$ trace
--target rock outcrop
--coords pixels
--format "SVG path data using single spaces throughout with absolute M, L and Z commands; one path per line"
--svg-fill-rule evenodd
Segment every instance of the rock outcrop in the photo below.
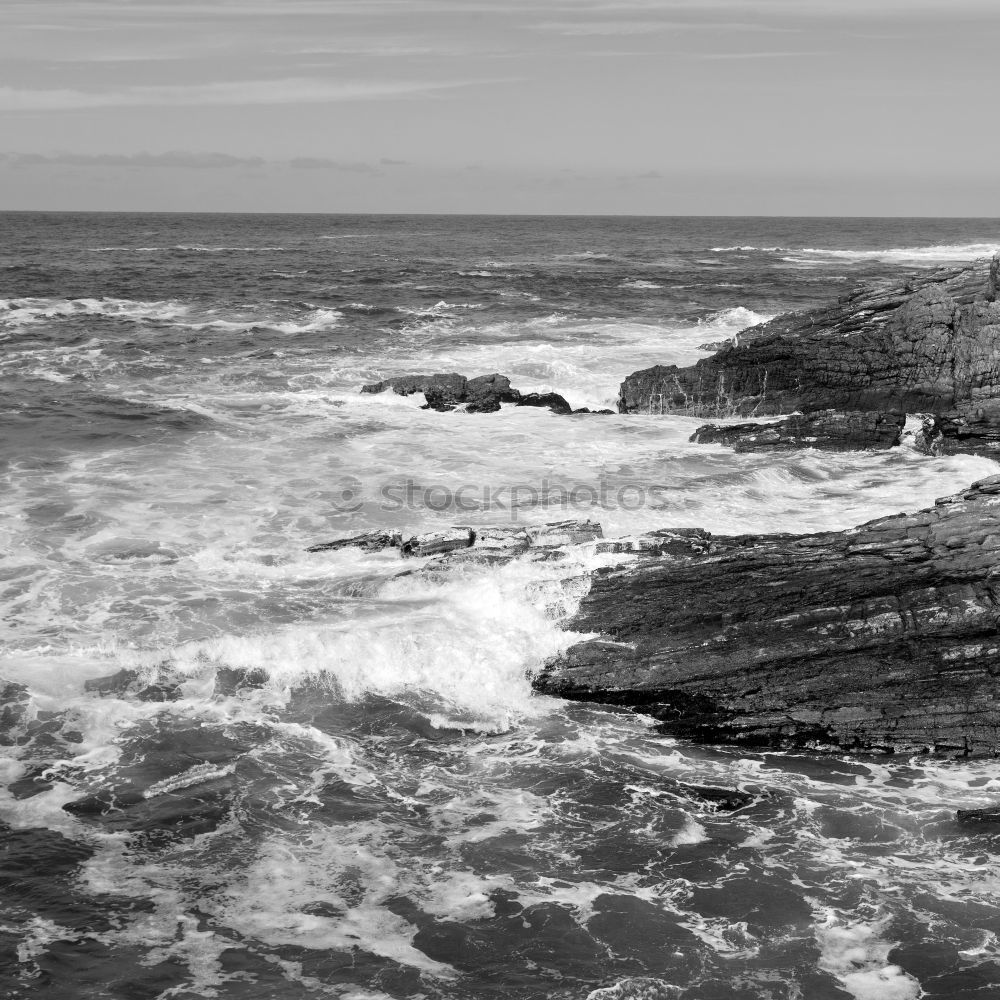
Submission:
M 425 397 L 425 408 L 446 412 L 462 406 L 465 412 L 475 413 L 497 412 L 504 403 L 520 406 L 546 407 L 558 414 L 589 413 L 611 413 L 612 411 L 592 411 L 586 408 L 574 410 L 564 397 L 556 393 L 523 393 L 511 386 L 509 378 L 496 373 L 469 379 L 457 373 L 399 376 L 381 382 L 363 385 L 361 392 L 366 393 L 379 393 L 388 389 L 404 396 L 422 392 Z
M 714 536 L 704 531 L 664 532 L 633 548 L 644 555 L 630 565 L 595 573 L 590 591 L 567 627 L 599 638 L 580 641 L 533 680 L 537 690 L 567 698 L 635 706 L 659 719 L 665 733 L 707 741 L 769 746 L 829 747 L 852 751 L 917 752 L 975 756 L 1000 755 L 1000 476 L 994 476 L 919 513 L 882 518 L 848 531 L 801 535 Z
M 991 261 L 864 288 L 827 307 L 785 315 L 745 331 L 717 353 L 687 368 L 658 366 L 631 374 L 620 387 L 619 410 L 623 413 L 667 413 L 717 418 L 802 413 L 811 419 L 820 410 L 844 414 L 871 413 L 899 419 L 908 414 L 933 414 L 938 452 L 971 451 L 992 454 L 1000 450 L 1000 254 Z M 834 435 L 835 447 L 842 447 L 844 435 Z
M 400 531 L 377 530 L 348 538 L 315 544 L 306 550 L 311 553 L 331 551 L 352 547 L 371 552 L 394 548 L 404 557 L 423 557 L 455 553 L 461 550 L 473 550 L 478 555 L 513 557 L 530 549 L 552 549 L 568 545 L 597 540 L 604 536 L 600 523 L 587 520 L 565 520 L 541 525 L 515 525 L 474 528 L 463 526 L 407 537 Z

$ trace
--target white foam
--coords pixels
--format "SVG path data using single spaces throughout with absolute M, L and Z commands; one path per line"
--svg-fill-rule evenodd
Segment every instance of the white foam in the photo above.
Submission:
M 706 829 L 691 816 L 686 816 L 682 827 L 670 840 L 670 844 L 675 847 L 694 845 L 705 842 L 709 839 Z
M 761 247 L 750 245 L 733 245 L 735 246 L 713 247 L 708 249 L 712 252 L 720 253 L 727 252 L 783 252 L 786 248 L 774 246 L 770 247 Z
M 793 251 L 792 259 L 798 259 L 798 255 L 849 260 L 860 260 L 871 259 L 888 262 L 924 263 L 933 264 L 954 262 L 959 263 L 971 261 L 992 255 L 1000 249 L 1000 243 L 990 243 L 951 244 L 898 248 L 854 250 L 846 249 L 805 248 L 799 251 Z
M 889 921 L 885 916 L 866 921 L 851 918 L 831 908 L 821 910 L 822 923 L 817 924 L 814 934 L 820 950 L 819 967 L 834 976 L 856 1000 L 916 1000 L 924 994 L 918 981 L 899 967 L 888 962 L 888 954 L 896 946 L 882 937 Z
M 792 262 L 807 262 L 811 259 L 822 258 L 848 260 L 876 260 L 886 262 L 939 264 L 952 262 L 961 263 L 989 256 L 1000 250 L 1000 243 L 981 243 L 947 244 L 894 248 L 848 249 L 818 248 L 803 248 L 799 249 L 777 246 L 766 246 L 740 245 L 709 248 L 713 252 L 755 252 L 788 254 L 782 259 Z
M 594 990 L 587 994 L 586 1000 L 674 1000 L 683 992 L 682 988 L 662 980 L 646 977 L 623 979 L 613 985 Z
M 187 697 L 211 692 L 213 671 L 219 667 L 264 671 L 275 695 L 312 683 L 321 684 L 344 700 L 355 701 L 373 693 L 407 701 L 439 725 L 488 732 L 502 731 L 545 710 L 545 701 L 532 697 L 529 674 L 573 640 L 573 635 L 560 629 L 555 616 L 570 613 L 583 590 L 571 594 L 561 577 L 567 570 L 516 563 L 500 571 L 478 570 L 442 582 L 420 577 L 390 578 L 379 586 L 380 605 L 374 602 L 363 616 L 327 623 L 320 621 L 274 629 L 264 634 L 231 634 L 178 646 L 168 653 L 172 668 L 191 679 Z M 118 667 L 146 669 L 165 655 L 161 649 L 148 654 L 121 649 L 115 655 Z M 331 557 L 313 556 L 310 571 L 313 578 L 329 578 Z M 375 560 L 374 569 L 384 571 L 388 562 Z M 253 568 L 248 564 L 234 569 L 238 573 Z

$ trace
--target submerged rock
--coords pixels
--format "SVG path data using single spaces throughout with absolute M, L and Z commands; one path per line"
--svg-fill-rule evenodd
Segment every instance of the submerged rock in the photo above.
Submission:
M 883 518 L 846 531 L 801 535 L 722 536 L 674 534 L 672 548 L 621 568 L 599 571 L 568 628 L 599 637 L 578 643 L 544 668 L 533 684 L 542 692 L 575 699 L 635 706 L 660 720 L 664 733 L 715 742 L 984 756 L 1000 755 L 1000 606 L 995 589 L 1000 572 L 1000 476 L 994 476 L 919 513 Z
M 495 373 L 470 379 L 456 373 L 444 374 L 402 376 L 362 386 L 362 393 L 379 393 L 388 389 L 405 396 L 419 392 L 424 394 L 426 402 L 424 407 L 444 412 L 453 410 L 462 405 L 465 411 L 471 413 L 497 412 L 503 402 L 519 406 L 547 407 L 557 414 L 590 413 L 586 408 L 574 411 L 565 398 L 556 393 L 523 393 L 511 387 L 509 377 Z
M 994 260 L 860 289 L 828 307 L 788 314 L 742 332 L 732 343 L 688 368 L 658 366 L 631 374 L 621 385 L 618 410 L 623 413 L 664 413 L 711 417 L 758 416 L 801 412 L 811 421 L 819 411 L 836 411 L 847 418 L 837 439 L 850 441 L 851 415 L 861 413 L 886 414 L 927 413 L 936 416 L 940 451 L 973 451 L 991 454 L 1000 450 L 1000 369 L 995 362 L 1000 348 L 1000 304 L 997 300 L 1000 254 Z M 797 435 L 793 427 L 785 439 L 790 447 Z

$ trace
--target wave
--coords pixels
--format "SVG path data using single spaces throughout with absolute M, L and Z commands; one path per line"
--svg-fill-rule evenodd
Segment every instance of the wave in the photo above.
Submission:
M 194 330 L 228 330 L 236 332 L 259 330 L 268 330 L 290 335 L 320 331 L 330 329 L 338 325 L 344 314 L 338 310 L 330 308 L 315 308 L 298 320 L 277 320 L 272 317 L 261 316 L 230 320 L 216 319 L 198 323 L 186 323 L 181 325 Z
M 103 253 L 114 252 L 123 252 L 146 253 L 179 251 L 186 252 L 215 253 L 234 252 L 246 253 L 261 252 L 281 252 L 287 249 L 283 247 L 276 246 L 241 247 L 229 246 L 185 245 L 173 245 L 171 246 L 157 246 L 139 247 L 117 246 L 88 248 L 89 252 Z
M 854 260 L 872 259 L 886 261 L 942 263 L 971 261 L 980 258 L 990 256 L 1000 250 L 1000 242 L 994 243 L 951 244 L 920 247 L 856 250 L 837 250 L 821 248 L 806 248 L 794 252 L 819 257 L 829 257 L 837 259 Z
M 760 247 L 751 245 L 740 245 L 709 248 L 710 252 L 777 253 L 789 255 L 782 259 L 791 262 L 811 262 L 823 257 L 851 261 L 876 260 L 886 262 L 917 263 L 962 263 L 993 255 L 1000 249 L 1000 241 L 993 243 L 946 244 L 895 248 L 843 249 L 823 248 L 793 248 L 777 246 Z
M 699 321 L 699 325 L 710 326 L 735 332 L 766 322 L 773 318 L 773 314 L 763 314 L 743 306 L 735 306 L 714 313 Z
M 639 290 L 653 290 L 662 288 L 663 286 L 654 282 L 642 279 L 635 279 L 631 280 L 626 280 L 621 283 L 621 287 Z
M 442 300 L 429 307 L 410 308 L 406 307 L 398 307 L 398 312 L 403 314 L 420 318 L 430 318 L 435 319 L 448 317 L 460 310 L 479 310 L 484 308 L 482 304 L 468 303 L 452 303 Z
M 570 613 L 590 583 L 584 568 L 600 559 L 583 550 L 556 566 L 512 564 L 498 571 L 472 569 L 446 581 L 414 575 L 386 578 L 386 562 L 349 552 L 342 555 L 313 555 L 273 572 L 281 578 L 306 573 L 357 587 L 360 572 L 379 599 L 365 615 L 342 622 L 295 624 L 258 634 L 227 634 L 174 647 L 165 662 L 163 649 L 141 651 L 122 649 L 115 654 L 120 668 L 137 669 L 155 680 L 167 662 L 170 675 L 218 686 L 228 671 L 261 678 L 276 698 L 290 691 L 316 687 L 348 704 L 378 695 L 406 704 L 439 726 L 487 732 L 507 731 L 519 719 L 530 718 L 546 710 L 545 701 L 532 694 L 529 675 L 570 643 L 574 635 L 560 629 L 556 620 Z M 246 569 L 267 576 L 268 567 L 236 565 L 206 553 L 200 562 L 203 570 L 224 574 Z
M 720 253 L 729 252 L 788 252 L 789 248 L 779 247 L 760 247 L 752 245 L 735 245 L 733 246 L 714 247 L 708 248 L 710 252 Z
M 175 301 L 142 301 L 108 298 L 61 299 L 57 298 L 21 298 L 17 299 L 0 299 L 0 329 L 24 327 L 49 321 L 69 320 L 81 317 L 103 318 L 136 322 L 162 323 L 194 330 L 210 329 L 240 331 L 267 329 L 290 335 L 320 331 L 337 325 L 344 316 L 339 310 L 305 303 L 297 304 L 277 315 L 274 310 L 265 311 L 266 307 L 243 307 L 235 310 L 226 318 L 219 317 L 216 309 L 200 310 L 194 304 Z
M 86 316 L 102 316 L 117 319 L 170 321 L 186 315 L 190 312 L 190 305 L 171 300 L 145 301 L 111 298 L 15 298 L 11 299 L 0 299 L 0 325 L 17 326 L 48 320 Z

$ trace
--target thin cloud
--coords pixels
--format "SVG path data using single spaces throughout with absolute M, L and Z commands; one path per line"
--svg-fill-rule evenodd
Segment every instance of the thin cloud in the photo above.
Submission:
M 0 153 L 0 162 L 16 167 L 31 167 L 51 165 L 65 166 L 150 168 L 222 169 L 236 167 L 263 167 L 267 162 L 260 157 L 241 157 L 219 152 L 170 151 L 159 155 L 142 152 L 134 154 L 86 154 L 66 152 L 51 154 L 27 153 Z
M 636 35 L 667 30 L 671 25 L 665 22 L 650 21 L 582 22 L 550 22 L 531 26 L 536 30 L 554 33 L 570 37 L 611 36 Z
M 0 111 L 53 111 L 119 107 L 272 105 L 345 102 L 426 96 L 441 91 L 497 81 L 471 80 L 441 82 L 391 81 L 339 81 L 303 78 L 288 78 L 275 80 L 236 81 L 198 84 L 143 86 L 107 91 L 85 91 L 69 89 L 34 90 L 0 86 Z
M 290 167 L 298 169 L 328 169 L 346 172 L 372 174 L 376 174 L 380 172 L 373 164 L 362 162 L 348 162 L 322 157 L 299 157 L 287 161 Z
M 713 53 L 692 53 L 693 58 L 705 60 L 744 60 L 801 57 L 813 57 L 826 55 L 830 53 L 819 51 L 747 51 L 745 52 Z
M 316 170 L 330 170 L 359 174 L 382 175 L 381 167 L 401 167 L 410 165 L 409 161 L 382 157 L 377 164 L 361 161 L 348 161 L 325 157 L 302 156 L 286 160 L 269 160 L 259 157 L 243 157 L 221 152 L 201 152 L 177 150 L 160 153 L 139 152 L 130 154 L 118 153 L 90 154 L 65 151 L 47 154 L 32 152 L 0 152 L 0 165 L 18 168 L 57 166 L 112 168 L 175 168 L 198 169 L 256 168 L 271 167 Z
M 738 31 L 742 33 L 797 33 L 799 29 L 789 27 L 731 21 L 699 21 L 633 20 L 601 21 L 545 22 L 530 26 L 535 30 L 555 33 L 571 37 L 644 35 L 651 33 L 671 31 Z

